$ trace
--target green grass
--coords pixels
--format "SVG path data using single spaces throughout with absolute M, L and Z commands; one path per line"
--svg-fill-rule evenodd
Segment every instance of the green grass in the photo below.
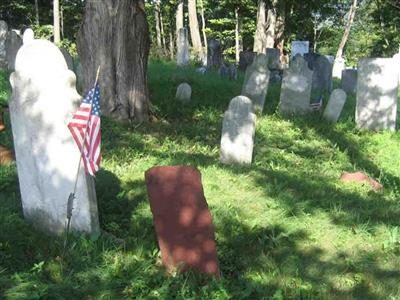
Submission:
M 360 132 L 354 125 L 354 97 L 349 98 L 339 123 L 333 126 L 323 121 L 318 113 L 302 118 L 285 119 L 275 113 L 279 98 L 279 86 L 269 88 L 264 115 L 258 116 L 254 160 L 251 167 L 225 166 L 219 163 L 219 145 L 223 114 L 231 98 L 240 94 L 242 74 L 237 82 L 221 80 L 217 74 L 199 75 L 191 67 L 180 71 L 172 63 L 152 62 L 149 68 L 149 87 L 153 108 L 161 122 L 138 126 L 122 125 L 108 119 L 103 118 L 103 170 L 99 172 L 96 181 L 101 227 L 126 242 L 123 247 L 105 235 L 95 239 L 77 236 L 73 238 L 67 255 L 61 259 L 62 239 L 47 237 L 31 228 L 23 219 L 15 166 L 0 168 L 0 298 L 13 299 L 400 299 L 400 167 L 400 133 L 384 133 Z M 222 278 L 218 280 L 192 273 L 167 276 L 162 268 L 144 181 L 144 172 L 153 165 L 193 165 L 201 171 L 205 194 L 214 220 Z M 360 170 L 380 180 L 385 188 L 377 194 L 363 185 L 340 183 L 339 178 L 342 172 Z M 193 87 L 193 102 L 186 106 L 174 100 L 176 86 L 184 80 Z M 10 145 L 11 135 L 0 133 L 0 142 Z

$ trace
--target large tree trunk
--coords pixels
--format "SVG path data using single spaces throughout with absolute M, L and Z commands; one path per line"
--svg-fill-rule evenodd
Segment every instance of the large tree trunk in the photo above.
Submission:
M 240 58 L 240 50 L 241 52 L 240 43 L 240 31 L 241 27 L 239 15 L 239 7 L 236 7 L 235 10 L 235 17 L 236 21 L 235 32 L 235 60 L 238 65 Z
M 61 40 L 60 35 L 60 19 L 59 0 L 53 0 L 53 25 L 54 43 L 60 43 Z
M 204 11 L 203 0 L 200 0 L 201 13 L 202 25 L 202 30 L 203 38 L 204 48 L 207 49 L 208 47 L 206 32 L 205 27 L 206 29 L 205 22 Z
M 178 5 L 177 3 L 176 18 L 176 36 L 177 38 L 179 34 L 179 30 L 184 27 L 184 9 L 183 0 L 179 0 Z
M 156 31 L 157 43 L 158 51 L 161 52 L 162 48 L 161 32 L 160 23 L 160 5 L 159 1 L 155 1 L 154 5 L 155 23 L 156 27 Z
M 256 52 L 261 53 L 265 53 L 266 45 L 267 41 L 266 30 L 266 7 L 265 0 L 260 0 L 258 1 L 257 22 L 256 31 L 254 39 L 254 44 L 253 51 Z
M 196 0 L 188 0 L 189 20 L 190 32 L 192 44 L 195 55 L 196 56 L 201 60 L 205 59 L 204 58 L 202 45 L 200 35 L 199 26 L 197 16 Z
M 272 6 L 268 9 L 267 21 L 266 42 L 266 48 L 274 48 L 275 39 L 275 35 L 277 18 L 277 0 L 273 0 L 272 2 Z
M 353 2 L 351 6 L 348 14 L 348 18 L 344 33 L 342 37 L 342 39 L 340 43 L 336 54 L 336 58 L 341 58 L 343 55 L 343 50 L 347 41 L 348 37 L 350 33 L 350 30 L 354 20 L 355 14 L 357 7 L 357 0 L 353 0 Z
M 36 18 L 35 22 L 36 20 L 36 25 L 39 25 L 40 24 L 39 15 L 39 9 L 38 0 L 35 0 L 35 12 Z
M 149 103 L 147 87 L 147 66 L 150 42 L 144 4 L 143 0 L 116 0 L 86 0 L 85 15 L 78 36 L 78 50 L 82 65 L 84 77 L 84 87 L 85 93 L 93 87 L 98 66 L 102 66 L 99 80 L 101 91 L 101 103 L 103 113 L 120 120 L 129 120 L 148 121 L 149 115 Z

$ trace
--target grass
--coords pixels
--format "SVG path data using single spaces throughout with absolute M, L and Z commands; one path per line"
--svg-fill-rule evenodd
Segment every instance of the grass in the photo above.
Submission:
M 13 299 L 400 299 L 400 167 L 400 134 L 387 132 L 361 132 L 355 128 L 354 119 L 355 98 L 350 96 L 338 124 L 330 125 L 323 121 L 318 113 L 302 118 L 285 119 L 275 112 L 280 93 L 278 85 L 269 88 L 264 114 L 258 117 L 254 161 L 251 167 L 227 166 L 219 164 L 219 145 L 223 114 L 231 98 L 240 94 L 242 73 L 238 81 L 225 81 L 213 73 L 203 76 L 195 73 L 192 67 L 180 71 L 173 63 L 151 62 L 149 69 L 149 87 L 153 109 L 161 122 L 134 127 L 117 123 L 107 118 L 103 118 L 103 170 L 99 172 L 96 181 L 101 228 L 126 241 L 124 247 L 105 235 L 97 239 L 80 236 L 73 237 L 67 256 L 61 259 L 62 239 L 48 237 L 34 230 L 23 219 L 15 165 L 0 168 L 0 298 Z M 205 193 L 214 221 L 222 278 L 218 280 L 193 273 L 166 275 L 162 267 L 144 182 L 144 172 L 153 165 L 193 165 L 201 171 Z M 360 170 L 379 180 L 385 187 L 377 194 L 363 185 L 340 183 L 339 178 L 342 172 Z M 184 80 L 193 87 L 193 102 L 184 106 L 174 100 L 176 86 Z M 0 134 L 0 143 L 11 145 L 10 131 Z M 8 93 L 2 76 L 0 95 Z

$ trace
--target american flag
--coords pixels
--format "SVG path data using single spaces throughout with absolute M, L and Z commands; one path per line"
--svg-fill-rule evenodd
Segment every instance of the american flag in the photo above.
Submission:
M 100 114 L 100 89 L 98 84 L 93 88 L 83 100 L 78 110 L 73 117 L 73 119 L 69 122 L 68 127 L 82 155 L 82 160 L 83 160 L 86 172 L 93 176 L 99 170 L 101 158 L 100 147 L 101 149 L 101 137 Z M 83 143 L 84 145 L 82 150 Z
M 320 110 L 322 108 L 323 102 L 323 98 L 321 95 L 320 97 L 317 101 L 317 102 L 310 103 L 310 108 L 313 110 Z

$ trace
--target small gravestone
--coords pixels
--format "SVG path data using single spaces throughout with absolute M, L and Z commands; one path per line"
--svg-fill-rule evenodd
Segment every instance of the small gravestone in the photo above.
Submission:
M 220 161 L 225 164 L 240 164 L 247 165 L 251 164 L 253 152 L 256 118 L 252 102 L 248 97 L 243 96 L 239 96 L 232 99 L 227 110 L 224 115 L 224 116 L 221 140 L 220 157 Z
M 242 71 L 246 71 L 247 67 L 252 64 L 257 54 L 256 52 L 242 51 L 239 55 L 239 69 Z
M 7 68 L 6 51 L 6 49 L 5 44 L 8 32 L 8 27 L 6 22 L 1 20 L 0 21 L 0 69 L 4 69 Z
M 324 92 L 330 92 L 333 84 L 332 79 L 332 65 L 326 57 L 322 55 L 315 53 L 308 53 L 304 55 L 304 59 L 308 62 L 308 67 L 313 71 L 312 88 L 312 95 L 311 100 L 314 101 L 321 98 Z
M 393 131 L 396 129 L 398 85 L 399 85 L 399 69 L 393 58 L 371 58 L 360 60 L 358 66 L 357 92 L 356 121 L 358 127 L 362 129 L 375 130 L 389 130 Z
M 346 69 L 342 71 L 341 84 L 341 89 L 343 89 L 347 94 L 351 94 L 356 95 L 357 89 L 357 77 L 358 71 L 355 69 Z
M 251 66 L 247 68 L 241 94 L 251 99 L 254 105 L 254 109 L 262 112 L 264 107 L 265 100 L 267 93 L 269 80 L 270 76 L 270 72 L 268 68 L 268 63 L 266 55 L 262 54 L 257 54 L 257 55 Z
M 18 50 L 19 50 L 22 45 L 22 40 L 20 36 L 14 31 L 10 31 L 7 36 L 5 44 L 6 53 L 7 67 L 9 71 L 13 71 L 15 68 L 15 62 Z
M 280 84 L 282 80 L 281 71 L 276 70 L 272 70 L 270 74 L 270 77 L 269 84 L 272 85 Z
M 303 114 L 310 111 L 310 100 L 313 72 L 308 67 L 307 63 L 303 57 L 297 56 L 295 60 L 291 64 L 290 68 L 284 71 L 281 90 L 280 101 L 280 111 L 285 114 Z
M 24 29 L 26 30 L 24 31 L 22 41 L 23 39 L 23 44 L 27 44 L 34 40 L 34 31 L 30 28 L 26 28 L 28 29 Z
M 176 96 L 175 98 L 180 101 L 183 102 L 190 102 L 191 98 L 192 91 L 191 86 L 187 83 L 181 83 L 178 87 L 177 89 Z
M 268 62 L 268 68 L 271 70 L 278 70 L 282 69 L 282 67 L 280 61 L 280 50 L 276 48 L 266 48 L 266 54 Z
M 236 80 L 237 78 L 237 71 L 236 66 L 232 64 L 222 63 L 219 69 L 219 73 L 222 78 L 226 78 L 230 80 Z
M 344 105 L 345 104 L 347 95 L 346 94 L 343 90 L 339 89 L 334 89 L 331 94 L 329 101 L 325 109 L 323 116 L 325 119 L 331 122 L 336 123 L 339 118 Z
M 165 166 L 161 167 L 154 167 L 145 172 L 145 178 L 150 205 L 163 264 L 169 272 L 179 271 L 183 272 L 192 269 L 207 274 L 219 277 L 219 265 L 217 255 L 212 218 L 205 198 L 201 180 L 201 174 L 196 168 L 184 166 Z
M 207 67 L 210 68 L 214 68 L 212 67 L 218 68 L 221 66 L 222 62 L 222 54 L 221 45 L 219 41 L 214 39 L 210 39 L 208 42 L 207 51 Z
M 35 40 L 22 46 L 17 55 L 15 66 L 15 72 L 11 74 L 10 80 L 12 87 L 12 94 L 9 105 L 20 189 L 24 216 L 35 226 L 50 233 L 59 234 L 65 231 L 67 213 L 67 201 L 69 194 L 73 191 L 80 155 L 78 148 L 73 139 L 67 125 L 80 104 L 81 98 L 75 88 L 75 75 L 68 69 L 65 61 L 59 49 L 51 42 L 44 40 Z M 84 168 L 81 164 L 74 203 L 73 215 L 71 221 L 71 230 L 95 234 L 99 234 L 99 224 L 96 199 L 93 180 L 85 175 Z
M 190 57 L 189 48 L 188 32 L 186 28 L 180 28 L 178 32 L 177 47 L 177 65 L 180 66 L 185 66 L 189 64 Z
M 332 76 L 337 79 L 341 79 L 342 73 L 342 72 L 345 68 L 345 62 L 344 58 L 340 57 L 341 58 L 335 58 L 333 65 Z
M 291 58 L 293 58 L 298 54 L 300 54 L 302 56 L 307 53 L 309 52 L 309 41 L 293 41 L 291 45 Z
M 201 67 L 196 68 L 195 72 L 199 74 L 203 75 L 207 72 L 207 68 L 203 66 Z
M 67 64 L 69 70 L 73 71 L 74 69 L 74 62 L 72 57 L 68 51 L 68 50 L 64 48 L 60 48 L 61 53 L 62 53 Z

